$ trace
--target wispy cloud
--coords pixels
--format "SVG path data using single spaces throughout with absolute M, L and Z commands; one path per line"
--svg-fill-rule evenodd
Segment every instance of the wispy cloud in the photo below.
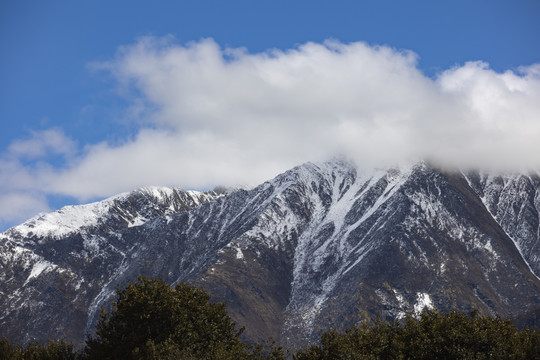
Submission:
M 59 156 L 65 160 L 73 158 L 76 152 L 76 143 L 65 135 L 61 129 L 50 129 L 43 131 L 32 131 L 30 138 L 13 141 L 8 148 L 7 152 L 0 155 L 0 228 L 6 224 L 15 223 L 43 211 L 50 210 L 47 199 L 49 188 L 47 179 L 56 177 L 57 170 L 51 163 L 51 157 Z
M 170 39 L 144 38 L 132 46 L 122 47 L 111 61 L 94 65 L 113 76 L 122 92 L 133 105 L 133 112 L 144 125 L 134 137 L 120 144 L 89 144 L 75 157 L 75 143 L 59 133 L 39 134 L 30 139 L 13 143 L 0 166 L 0 175 L 27 185 L 13 186 L 2 180 L 3 195 L 25 189 L 43 194 L 58 194 L 72 196 L 82 200 L 103 196 L 149 184 L 177 185 L 187 188 L 201 188 L 221 184 L 256 184 L 304 161 L 319 160 L 338 154 L 346 154 L 365 166 L 383 165 L 423 158 L 458 167 L 494 167 L 506 169 L 540 166 L 540 64 L 500 73 L 493 71 L 484 62 L 470 62 L 444 71 L 435 78 L 426 77 L 417 67 L 418 56 L 412 52 L 361 43 L 344 44 L 337 41 L 305 44 L 286 51 L 272 50 L 252 55 L 244 49 L 224 49 L 210 39 L 179 46 Z M 70 157 L 60 169 L 42 162 L 46 152 Z M 18 158 L 41 157 L 40 165 L 18 162 Z M 9 166 L 16 172 L 7 175 Z M 10 206 L 2 200 L 2 209 Z
M 31 132 L 31 138 L 22 140 L 20 139 L 13 141 L 8 148 L 8 152 L 13 156 L 23 158 L 42 158 L 51 154 L 70 156 L 74 155 L 76 151 L 76 143 L 64 134 L 61 129 L 48 129 L 40 132 L 35 131 Z

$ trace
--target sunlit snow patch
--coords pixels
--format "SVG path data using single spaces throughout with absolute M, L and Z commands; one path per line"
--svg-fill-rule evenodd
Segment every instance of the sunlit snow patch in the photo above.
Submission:
M 416 298 L 416 302 L 414 306 L 414 311 L 416 314 L 420 314 L 424 309 L 426 309 L 430 310 L 434 308 L 432 301 L 430 297 L 427 293 L 417 293 Z
M 242 251 L 239 246 L 238 248 L 237 246 L 236 251 L 236 259 L 244 259 L 244 256 Z
M 37 277 L 45 270 L 50 267 L 52 267 L 53 268 L 57 266 L 45 260 L 40 260 L 34 264 L 30 274 L 25 282 L 23 286 L 27 284 L 31 279 Z

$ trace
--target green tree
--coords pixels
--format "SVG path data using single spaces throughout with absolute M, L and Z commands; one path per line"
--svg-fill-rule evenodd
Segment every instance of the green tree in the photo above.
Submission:
M 117 298 L 111 312 L 102 311 L 94 336 L 89 337 L 86 343 L 85 354 L 88 359 L 200 359 L 246 359 L 250 357 L 249 347 L 239 339 L 242 330 L 238 331 L 226 311 L 224 303 L 210 303 L 210 297 L 203 289 L 191 286 L 183 282 L 173 287 L 158 279 L 148 279 L 139 277 L 138 282 L 130 283 L 125 289 L 117 289 Z
M 46 344 L 43 345 L 36 342 L 31 342 L 26 347 L 11 344 L 6 338 L 0 339 L 0 360 L 73 360 L 78 359 L 78 354 L 72 345 L 62 340 L 54 341 L 50 341 Z
M 16 359 L 20 358 L 21 351 L 20 347 L 13 345 L 6 337 L 0 339 L 0 360 L 7 360 Z
M 78 353 L 74 349 L 73 345 L 62 340 L 55 341 L 51 339 L 47 344 L 43 345 L 35 342 L 30 343 L 22 352 L 21 360 L 74 360 L 78 358 Z
M 454 311 L 444 314 L 435 311 L 425 311 L 419 317 L 408 315 L 402 320 L 389 323 L 379 321 L 371 327 L 365 324 L 351 327 L 341 334 L 331 330 L 321 335 L 321 344 L 297 351 L 294 360 L 367 359 L 413 359 L 417 360 L 502 359 L 521 359 L 525 360 L 540 359 L 540 332 L 528 330 L 518 331 L 509 320 L 479 315 L 476 311 L 469 314 Z

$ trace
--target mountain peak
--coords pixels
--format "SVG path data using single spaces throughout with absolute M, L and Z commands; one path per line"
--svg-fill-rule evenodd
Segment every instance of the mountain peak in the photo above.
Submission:
M 441 171 L 425 162 L 366 171 L 343 159 L 333 159 L 327 162 L 300 165 L 250 190 L 237 190 L 225 194 L 193 192 L 172 188 L 148 187 L 91 204 L 71 207 L 33 219 L 0 235 L 1 293 L 7 294 L 0 302 L 0 326 L 13 341 L 42 340 L 62 336 L 80 343 L 96 323 L 100 306 L 109 306 L 115 288 L 138 276 L 159 277 L 170 283 L 186 280 L 207 289 L 216 301 L 227 301 L 229 314 L 240 324 L 249 324 L 249 339 L 264 341 L 270 336 L 293 348 L 317 337 L 317 329 L 340 328 L 365 320 L 400 318 L 407 311 L 419 311 L 424 307 L 442 310 L 478 308 L 481 313 L 515 316 L 540 306 L 540 281 L 533 273 L 540 273 L 539 238 L 540 180 L 532 178 Z
M 132 191 L 112 196 L 104 200 L 82 205 L 70 205 L 49 213 L 41 213 L 19 225 L 7 230 L 4 234 L 8 235 L 13 238 L 23 239 L 38 238 L 61 238 L 67 235 L 85 231 L 100 226 L 108 227 L 113 220 L 120 226 L 138 226 L 155 216 L 173 213 L 196 206 L 220 196 L 214 192 L 184 191 L 177 188 L 151 186 L 142 188 Z M 113 227 L 111 231 L 117 230 Z

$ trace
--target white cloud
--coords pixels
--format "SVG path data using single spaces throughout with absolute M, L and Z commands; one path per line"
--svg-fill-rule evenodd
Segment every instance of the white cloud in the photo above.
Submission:
M 4 194 L 0 194 L 0 214 L 0 227 L 2 228 L 6 225 L 16 223 L 29 218 L 41 212 L 50 211 L 50 209 L 47 204 L 46 196 L 35 192 L 34 193 L 22 192 L 11 192 Z
M 68 156 L 73 156 L 76 150 L 76 145 L 74 141 L 66 136 L 61 129 L 48 129 L 40 132 L 34 131 L 30 134 L 33 136 L 29 139 L 21 140 L 16 140 L 10 144 L 8 151 L 11 154 L 18 157 L 27 158 L 38 158 L 53 154 Z
M 434 79 L 425 76 L 417 67 L 418 58 L 414 53 L 360 43 L 344 44 L 333 40 L 322 44 L 308 43 L 287 51 L 273 50 L 252 55 L 244 49 L 223 49 L 211 39 L 178 46 L 169 39 L 144 38 L 132 46 L 122 47 L 113 60 L 95 66 L 110 72 L 133 105 L 132 113 L 145 125 L 136 136 L 119 145 L 103 143 L 87 145 L 81 155 L 75 158 L 75 143 L 58 132 L 37 134 L 29 140 L 15 142 L 9 149 L 11 161 L 0 164 L 1 177 L 21 179 L 17 188 L 0 181 L 6 193 L 27 188 L 30 192 L 39 187 L 41 193 L 74 196 L 82 200 L 109 195 L 144 185 L 176 185 L 188 188 L 202 188 L 220 184 L 256 184 L 304 161 L 323 159 L 342 152 L 368 166 L 425 158 L 460 167 L 493 167 L 508 168 L 539 167 L 540 160 L 540 64 L 498 74 L 483 62 L 472 62 L 447 70 Z M 48 154 L 59 154 L 66 157 L 66 165 L 60 169 L 45 164 L 28 166 L 12 159 L 44 157 Z M 6 175 L 9 165 L 16 171 Z

